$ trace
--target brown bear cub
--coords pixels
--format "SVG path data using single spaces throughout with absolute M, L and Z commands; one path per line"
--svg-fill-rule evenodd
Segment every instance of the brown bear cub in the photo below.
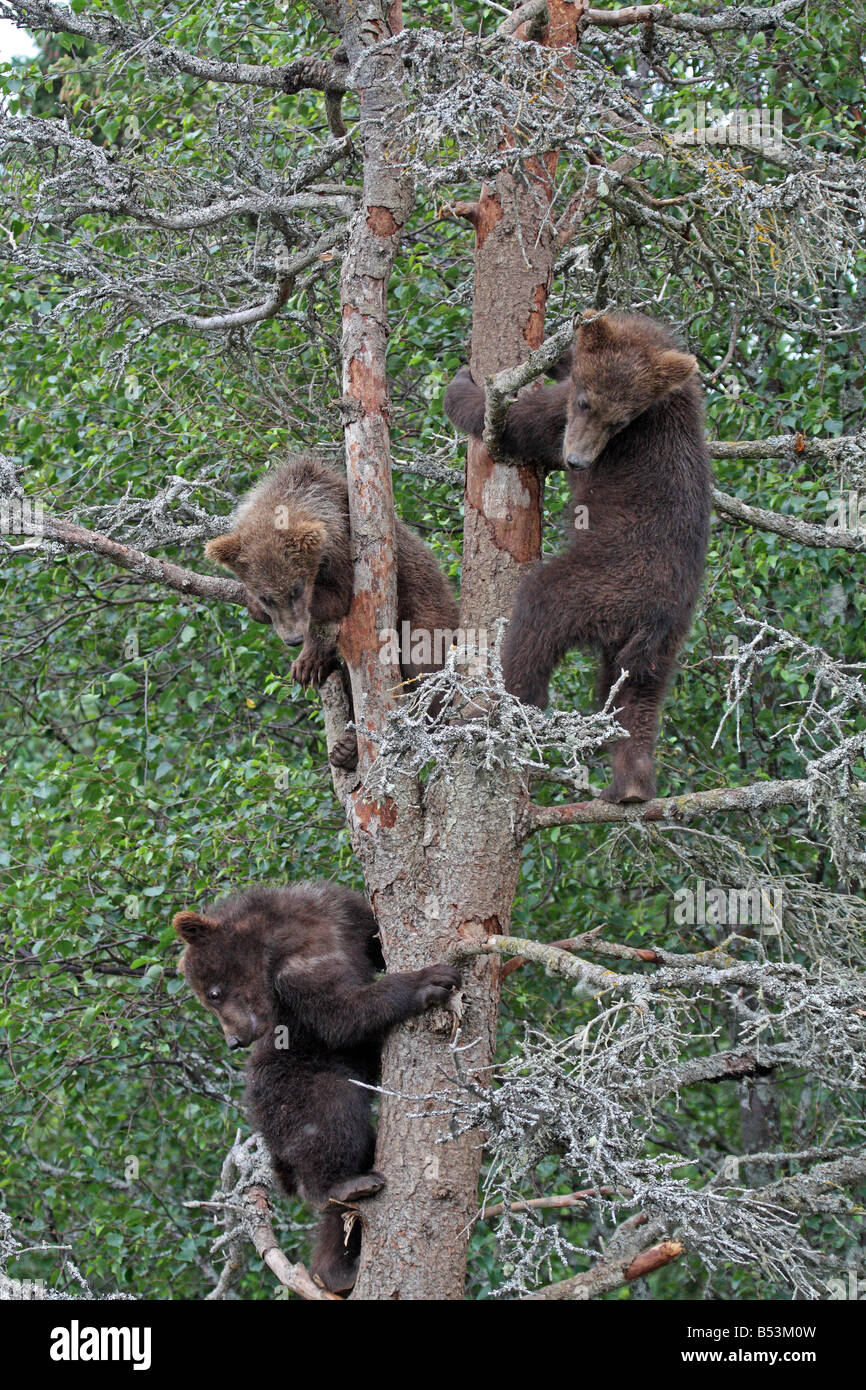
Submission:
M 459 984 L 459 973 L 447 964 L 374 978 L 383 965 L 375 919 L 364 898 L 331 882 L 303 882 L 284 888 L 255 887 L 217 902 L 205 915 L 183 910 L 172 921 L 185 946 L 179 968 L 202 1003 L 218 1017 L 230 1048 L 253 1046 L 247 1069 L 246 1103 L 253 1123 L 263 1136 L 283 1188 L 324 1209 L 311 1266 L 312 1273 L 329 1291 L 346 1292 L 354 1283 L 360 1248 L 360 1222 L 344 1238 L 342 1206 L 381 1190 L 385 1179 L 371 1169 L 376 1139 L 370 1120 L 371 1092 L 353 1082 L 377 1083 L 384 1035 L 392 1026 L 445 1001 Z
M 654 751 L 660 713 L 678 651 L 688 632 L 699 594 L 709 533 L 713 479 L 703 431 L 703 406 L 694 357 L 679 350 L 668 329 L 641 315 L 606 315 L 579 327 L 574 347 L 552 373 L 560 379 L 553 386 L 526 389 L 508 409 L 503 437 L 505 452 L 544 468 L 568 468 L 573 505 L 569 542 L 565 551 L 530 572 L 519 585 L 503 649 L 505 687 L 524 702 L 545 707 L 552 670 L 569 650 L 579 647 L 597 650 L 601 660 L 596 691 L 602 704 L 623 669 L 629 677 L 616 696 L 620 723 L 630 735 L 611 747 L 613 781 L 601 795 L 609 802 L 645 801 L 655 795 Z M 484 393 L 464 367 L 445 391 L 444 407 L 454 425 L 480 438 L 483 430 Z
M 353 582 L 347 478 L 311 455 L 298 455 L 273 468 L 240 504 L 232 518 L 232 531 L 208 542 L 204 551 L 211 559 L 233 570 L 245 585 L 249 611 L 255 620 L 272 623 L 280 638 L 288 645 L 304 644 L 290 671 L 299 684 L 317 686 L 339 665 L 339 625 L 348 614 L 353 594 Z M 400 519 L 396 519 L 397 626 L 401 642 L 403 679 L 411 679 L 441 666 L 459 624 L 456 599 L 432 552 Z M 350 768 L 357 761 L 354 735 L 349 735 L 332 754 L 331 761 Z M 430 662 L 412 660 L 415 653 L 430 651 Z M 331 632 L 322 632 L 319 625 L 327 625 Z

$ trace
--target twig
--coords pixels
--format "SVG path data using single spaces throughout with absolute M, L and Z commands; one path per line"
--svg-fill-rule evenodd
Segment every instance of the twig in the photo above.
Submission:
M 489 1220 L 508 1212 L 516 1212 L 532 1210 L 551 1210 L 563 1208 L 584 1207 L 590 1199 L 600 1196 L 616 1196 L 615 1189 L 606 1187 L 588 1189 L 568 1194 L 528 1199 L 509 1203 L 498 1203 L 485 1207 L 482 1211 L 479 1219 Z

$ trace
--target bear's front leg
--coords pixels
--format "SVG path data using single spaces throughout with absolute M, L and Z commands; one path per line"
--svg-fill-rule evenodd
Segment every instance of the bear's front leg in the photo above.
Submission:
M 308 629 L 301 652 L 292 664 L 290 671 L 292 678 L 304 687 L 318 688 L 339 665 L 339 657 L 331 629 L 327 628 L 316 630 L 311 625 Z

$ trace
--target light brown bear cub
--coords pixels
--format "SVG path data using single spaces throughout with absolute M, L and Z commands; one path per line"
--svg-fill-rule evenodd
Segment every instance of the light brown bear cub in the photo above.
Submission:
M 291 675 L 302 685 L 318 686 L 339 664 L 339 626 L 348 614 L 354 592 L 346 477 L 311 455 L 297 455 L 273 468 L 241 503 L 233 515 L 231 532 L 206 543 L 207 557 L 233 570 L 246 587 L 248 609 L 255 620 L 271 623 L 286 645 L 304 644 L 292 666 Z M 396 523 L 397 579 L 397 625 L 401 640 L 401 672 L 406 680 L 441 666 L 459 622 L 456 600 L 430 549 L 397 518 Z M 344 766 L 355 765 L 354 740 L 351 736 L 332 752 L 332 761 Z M 412 654 L 430 650 L 431 662 L 412 661 Z

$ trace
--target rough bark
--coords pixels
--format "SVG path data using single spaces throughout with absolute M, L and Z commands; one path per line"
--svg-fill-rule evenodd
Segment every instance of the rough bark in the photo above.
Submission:
M 359 734 L 360 774 L 368 766 L 400 672 L 379 660 L 379 631 L 395 625 L 394 531 L 386 367 L 388 282 L 402 230 L 412 206 L 413 189 L 389 151 L 388 136 L 402 109 L 401 66 L 393 49 L 366 50 L 400 28 L 399 6 L 369 3 L 357 8 L 347 5 L 341 17 L 343 41 L 355 73 L 360 106 L 359 133 L 365 168 L 363 201 L 353 223 L 341 281 L 346 447 L 355 569 L 355 597 L 342 644 L 350 666 Z M 417 781 L 407 778 L 393 798 L 378 803 L 364 792 L 360 779 L 335 775 L 335 787 L 344 802 L 354 845 L 380 925 L 388 968 L 412 968 L 451 956 L 462 938 L 487 936 L 509 912 L 516 886 L 518 855 L 506 805 L 517 789 L 484 787 L 469 765 L 455 769 L 447 787 L 425 792 Z M 393 1035 L 386 1047 L 376 1164 L 389 1179 L 382 1196 L 362 1206 L 365 1240 L 355 1299 L 462 1299 L 468 1229 L 476 1212 L 480 1143 L 477 1135 L 442 1143 L 443 1123 L 420 1098 L 446 1085 L 453 1017 L 422 1017 Z M 471 1066 L 486 1066 L 492 1057 L 496 1018 L 498 962 L 477 959 L 465 971 L 465 1034 L 478 1042 L 471 1055 Z M 343 717 L 337 690 L 328 695 L 328 720 L 336 734 Z M 502 813 L 490 815 L 497 798 Z
M 441 1105 L 424 1098 L 449 1091 L 457 1068 L 471 1075 L 489 1066 L 494 1054 L 500 972 L 498 959 L 480 954 L 461 963 L 464 985 L 459 1041 L 466 1051 L 448 1050 L 457 1022 L 451 1015 L 420 1019 L 391 1035 L 384 1054 L 376 1166 L 388 1176 L 384 1193 L 362 1207 L 365 1237 L 355 1299 L 463 1299 L 468 1233 L 477 1214 L 481 1140 L 477 1133 L 449 1139 Z M 407 778 L 388 803 L 372 802 L 358 784 L 343 789 L 350 828 L 380 927 L 388 968 L 405 969 L 462 955 L 462 949 L 508 929 L 519 870 L 517 779 L 489 778 L 458 756 L 445 779 L 424 787 Z M 366 696 L 360 741 L 362 770 L 372 753 L 394 676 L 369 656 L 376 628 L 392 625 L 393 523 L 385 368 L 387 280 L 411 197 L 388 157 L 386 126 L 376 120 L 387 109 L 392 123 L 400 108 L 399 72 L 378 56 L 369 70 L 375 90 L 362 88 L 360 130 L 365 162 L 364 205 L 355 220 L 343 274 L 344 386 L 348 401 L 346 433 L 356 565 L 356 598 L 348 627 L 357 640 L 349 655 L 357 709 L 362 690 Z M 543 338 L 546 301 L 555 251 L 551 232 L 541 230 L 551 191 L 552 166 L 539 166 L 528 189 L 505 177 L 483 196 L 477 228 L 473 367 L 481 376 L 518 364 Z M 542 481 L 534 469 L 497 465 L 474 445 L 468 469 L 462 620 L 487 628 L 508 609 L 519 572 L 540 550 Z M 351 62 L 355 63 L 375 18 L 367 5 L 362 15 L 348 16 L 342 35 Z M 573 15 L 575 33 L 577 7 L 565 3 L 553 8 Z M 392 9 L 386 21 L 395 33 L 400 18 Z
M 481 1151 L 479 1135 L 450 1139 L 442 1108 L 424 1099 L 434 1090 L 447 1096 L 456 1065 L 471 1077 L 491 1062 L 494 1051 L 500 969 L 490 957 L 461 964 L 464 986 L 459 1045 L 470 1044 L 466 1053 L 448 1051 L 457 1018 L 443 1014 L 418 1020 L 392 1035 L 385 1049 L 376 1163 L 389 1182 L 382 1196 L 364 1206 L 365 1237 L 360 1274 L 353 1297 L 368 1299 L 462 1299 L 468 1232 L 477 1213 L 477 1188 Z M 447 777 L 422 799 L 416 792 L 394 808 L 393 822 L 370 821 L 354 842 L 365 863 L 368 885 L 381 930 L 386 958 L 391 968 L 404 969 L 455 956 L 461 943 L 479 941 L 507 926 L 520 868 L 509 814 L 516 788 L 483 779 L 469 762 L 456 761 Z
M 391 469 L 388 390 L 386 372 L 388 286 L 393 262 L 414 198 L 413 181 L 389 155 L 389 132 L 404 110 L 401 57 L 395 49 L 375 49 L 402 27 L 398 7 L 389 19 L 388 5 L 375 1 L 341 7 L 343 45 L 356 74 L 359 105 L 358 130 L 365 168 L 361 204 L 353 219 L 341 277 L 341 292 L 344 429 L 354 561 L 354 600 L 341 640 L 351 673 L 359 748 L 359 767 L 366 768 L 374 755 L 374 735 L 401 679 L 398 664 L 380 658 L 379 631 L 394 628 L 396 620 L 395 530 Z
M 483 188 L 471 218 L 476 236 L 471 369 L 476 382 L 522 362 L 543 340 L 546 306 L 558 248 L 549 211 L 557 160 L 555 154 L 529 164 L 527 180 L 502 172 L 495 186 Z M 461 615 L 463 625 L 491 629 L 499 617 L 509 612 L 518 579 L 540 554 L 543 477 L 536 468 L 522 464 L 515 467 L 494 461 L 481 441 L 470 439 L 467 453 Z M 547 42 L 558 47 L 576 43 L 581 7 L 566 0 L 549 0 Z

